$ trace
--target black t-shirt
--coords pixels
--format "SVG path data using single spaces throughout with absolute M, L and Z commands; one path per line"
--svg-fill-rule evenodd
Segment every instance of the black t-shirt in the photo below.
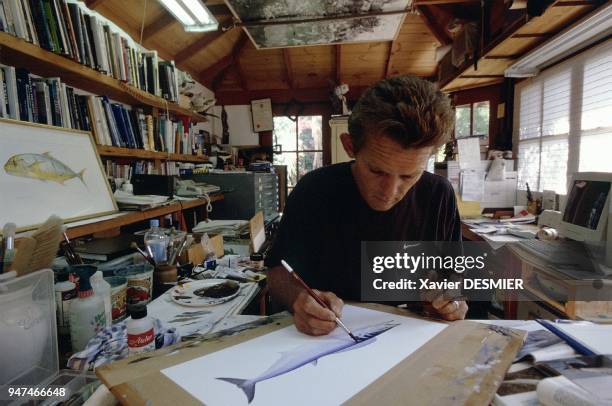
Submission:
M 361 197 L 351 171 L 351 162 L 328 166 L 312 171 L 302 178 L 288 197 L 278 233 L 266 261 L 269 267 L 280 265 L 280 259 L 286 260 L 310 287 L 322 290 L 332 291 L 345 300 L 360 300 L 360 263 L 361 241 L 459 241 L 461 237 L 460 219 L 452 186 L 446 179 L 425 171 L 419 180 L 396 205 L 386 212 L 373 211 Z

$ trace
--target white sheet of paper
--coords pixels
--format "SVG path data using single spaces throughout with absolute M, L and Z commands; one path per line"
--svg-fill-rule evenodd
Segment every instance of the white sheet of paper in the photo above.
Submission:
M 593 351 L 598 354 L 612 354 L 612 325 L 596 324 L 591 325 L 575 324 L 564 324 L 556 323 L 555 327 L 572 337 Z
M 458 154 L 459 166 L 461 170 L 466 170 L 470 169 L 475 170 L 481 170 L 480 148 L 479 139 L 477 138 L 465 138 L 457 140 L 458 150 Z
M 298 332 L 294 325 L 160 371 L 197 399 L 208 405 L 249 405 L 245 392 L 236 385 L 216 378 L 257 379 L 252 405 L 287 404 L 296 405 L 339 404 L 349 399 L 416 350 L 445 328 L 445 324 L 422 320 L 351 306 L 344 306 L 342 321 L 354 331 L 360 328 L 385 322 L 392 321 L 399 324 L 379 335 L 371 344 L 358 348 L 323 356 L 314 364 L 309 362 L 291 370 L 302 358 L 304 346 L 322 348 L 340 339 L 350 340 L 344 331 L 337 327 L 329 336 L 311 337 Z M 257 380 L 273 366 L 275 372 L 283 372 L 267 379 Z M 283 365 L 276 364 L 282 357 Z
M 484 188 L 484 173 L 476 171 L 461 171 L 461 199 L 464 201 L 476 201 L 480 202 L 483 198 Z

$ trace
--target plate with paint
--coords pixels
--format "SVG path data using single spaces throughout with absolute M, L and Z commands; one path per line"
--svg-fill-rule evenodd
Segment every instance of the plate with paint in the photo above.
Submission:
M 236 297 L 240 292 L 240 284 L 236 281 L 221 279 L 206 279 L 185 283 L 174 287 L 170 293 L 171 298 L 175 303 L 186 306 L 193 307 L 212 306 L 224 303 Z

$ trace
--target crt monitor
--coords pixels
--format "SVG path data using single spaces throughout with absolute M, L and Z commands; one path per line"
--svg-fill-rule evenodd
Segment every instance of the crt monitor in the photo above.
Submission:
M 611 193 L 612 173 L 594 172 L 583 172 L 574 174 L 569 181 L 567 199 L 560 226 L 560 233 L 566 237 L 578 241 L 601 241 L 606 239 L 607 225 Z

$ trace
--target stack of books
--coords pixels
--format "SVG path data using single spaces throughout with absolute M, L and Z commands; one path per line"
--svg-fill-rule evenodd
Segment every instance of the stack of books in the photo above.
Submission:
M 149 161 L 139 161 L 131 162 L 119 160 L 106 160 L 104 165 L 106 174 L 108 178 L 122 178 L 128 180 L 132 179 L 132 175 L 180 175 L 180 172 L 189 164 L 171 161 L 162 162 L 159 168 L 156 168 L 153 162 Z
M 16 36 L 50 51 L 65 56 L 114 78 L 157 96 L 177 103 L 179 95 L 178 91 L 177 70 L 173 61 L 168 62 L 160 61 L 156 51 L 144 50 L 126 35 L 112 30 L 110 24 L 103 18 L 88 9 L 81 3 L 69 0 L 0 0 L 0 30 Z
M 187 120 L 170 119 L 165 115 L 154 116 L 146 113 L 140 108 L 131 109 L 119 103 L 113 102 L 104 96 L 78 94 L 76 90 L 62 82 L 60 78 L 41 78 L 32 74 L 28 70 L 0 64 L 0 113 L 1 117 L 92 132 L 97 143 L 101 145 L 185 154 L 191 154 L 193 150 L 194 136 L 191 122 Z

